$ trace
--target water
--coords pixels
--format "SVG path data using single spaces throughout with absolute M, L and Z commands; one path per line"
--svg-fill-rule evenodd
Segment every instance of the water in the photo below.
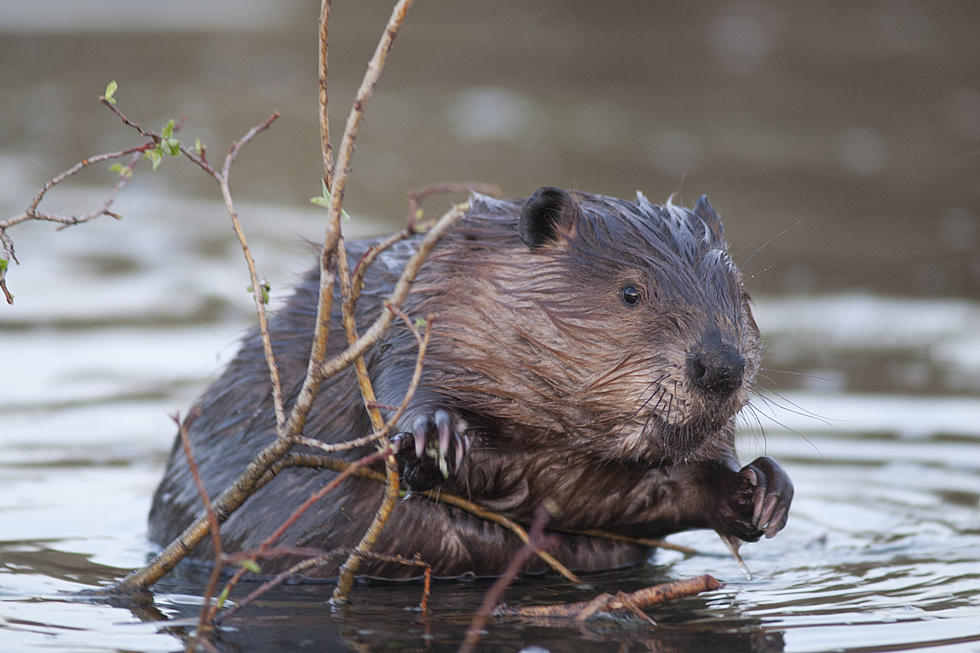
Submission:
M 740 457 L 776 456 L 794 480 L 796 496 L 789 524 L 775 539 L 742 547 L 754 580 L 746 581 L 713 533 L 694 532 L 671 538 L 704 552 L 692 558 L 662 551 L 648 567 L 589 577 L 599 591 L 616 591 L 709 572 L 727 583 L 725 589 L 651 610 L 656 630 L 631 620 L 603 621 L 581 628 L 501 619 L 488 625 L 484 649 L 513 651 L 528 645 L 564 650 L 980 650 L 980 176 L 975 4 L 909 4 L 818 8 L 806 22 L 777 6 L 713 3 L 683 10 L 666 4 L 606 13 L 568 4 L 497 3 L 493 10 L 420 4 L 412 13 L 366 121 L 348 206 L 357 216 L 354 234 L 381 231 L 404 213 L 403 188 L 466 176 L 497 183 L 516 196 L 549 182 L 627 197 L 637 187 L 658 200 L 679 188 L 685 201 L 706 190 L 723 213 L 736 256 L 744 264 L 767 349 L 763 385 L 741 423 Z M 159 583 L 152 606 L 117 606 L 81 601 L 77 592 L 109 584 L 146 559 L 145 516 L 174 434 L 170 414 L 185 409 L 234 352 L 236 339 L 251 321 L 244 267 L 213 186 L 169 160 L 156 175 L 139 174 L 117 206 L 126 217 L 56 233 L 44 224 L 12 229 L 22 264 L 11 269 L 15 306 L 0 309 L 0 650 L 177 651 L 198 610 L 203 578 L 188 573 Z M 57 22 L 21 3 L 0 6 L 4 127 L 0 134 L 0 216 L 15 215 L 45 178 L 90 153 L 127 144 L 126 133 L 93 102 L 109 78 L 119 78 L 122 107 L 152 125 L 182 111 L 217 159 L 227 143 L 278 107 L 284 118 L 247 150 L 233 173 L 233 187 L 261 272 L 279 298 L 311 260 L 303 239 L 320 239 L 322 214 L 305 200 L 317 192 L 317 138 L 312 106 L 312 5 L 281 3 L 273 21 L 262 3 L 237 3 L 234 23 L 195 13 L 191 4 L 166 19 L 121 21 L 108 0 L 88 3 L 83 16 L 63 2 Z M 431 616 L 418 616 L 418 585 L 358 585 L 352 606 L 333 614 L 324 603 L 332 588 L 318 584 L 282 588 L 223 625 L 221 650 L 456 649 L 487 584 L 439 583 L 433 589 Z M 337 3 L 332 97 L 347 98 L 383 19 L 383 9 Z M 509 604 L 581 600 L 592 595 L 550 577 L 521 580 L 504 595 Z M 51 200 L 56 210 L 97 206 L 108 174 L 97 169 Z

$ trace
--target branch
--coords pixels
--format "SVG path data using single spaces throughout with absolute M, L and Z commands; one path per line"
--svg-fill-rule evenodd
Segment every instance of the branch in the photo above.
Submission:
M 408 229 L 413 230 L 417 221 L 421 220 L 422 214 L 420 206 L 423 199 L 434 194 L 457 193 L 466 193 L 477 192 L 495 197 L 501 197 L 501 190 L 497 185 L 478 182 L 441 182 L 409 190 L 407 194 L 409 199 L 409 212 L 407 220 Z
M 266 582 L 219 616 L 221 620 L 227 619 L 262 595 L 280 584 L 290 577 L 313 567 L 321 566 L 327 563 L 335 556 L 341 554 L 354 554 L 387 562 L 423 568 L 423 591 L 419 606 L 422 615 L 426 615 L 431 587 L 431 566 L 419 559 L 411 560 L 401 556 L 377 554 L 372 552 L 356 553 L 349 549 L 339 549 L 324 553 L 317 551 L 315 557 L 299 562 Z
M 390 449 L 383 449 L 351 463 L 326 485 L 314 493 L 289 516 L 274 532 L 261 542 L 258 548 L 250 559 L 254 562 L 255 558 L 260 556 L 270 548 L 310 507 L 337 487 L 345 479 L 363 467 L 390 455 Z M 247 569 L 242 565 L 224 587 L 222 594 L 228 596 Z M 217 607 L 212 609 L 210 617 L 214 617 Z
M 328 109 L 328 28 L 331 0 L 322 0 L 319 24 L 319 54 L 318 95 L 321 148 L 324 169 L 323 182 L 328 191 L 331 189 L 334 173 L 334 165 L 332 147 L 330 141 Z
M 512 520 L 500 514 L 486 509 L 475 503 L 453 494 L 439 490 L 431 490 L 422 492 L 414 492 L 413 496 L 425 498 L 435 502 L 443 503 L 456 507 L 485 520 L 495 523 L 511 531 L 525 544 L 531 540 L 525 529 Z M 288 453 L 270 469 L 267 475 L 262 478 L 261 485 L 267 484 L 277 474 L 287 467 L 308 467 L 341 472 L 346 470 L 351 463 L 342 460 L 311 454 Z M 552 568 L 552 570 L 561 575 L 574 585 L 583 585 L 582 581 L 571 571 L 550 554 L 545 551 L 537 551 L 538 557 Z M 356 476 L 382 483 L 386 483 L 386 477 L 377 471 L 363 467 L 353 472 Z M 398 495 L 403 498 L 408 494 L 403 489 Z
M 15 253 L 13 241 L 7 233 L 8 228 L 30 220 L 54 222 L 59 224 L 58 230 L 93 220 L 104 215 L 119 219 L 123 216 L 112 211 L 111 207 L 119 192 L 132 176 L 132 170 L 139 161 L 141 153 L 156 146 L 154 141 L 118 151 L 100 154 L 82 160 L 74 166 L 45 182 L 35 195 L 31 203 L 22 214 L 0 222 L 0 260 L 5 261 L 0 266 L 0 287 L 8 304 L 13 304 L 13 297 L 6 285 L 6 271 L 10 260 L 19 263 Z M 131 161 L 119 171 L 119 179 L 113 187 L 101 207 L 83 215 L 64 216 L 46 213 L 38 210 L 38 206 L 50 189 L 93 164 L 124 157 L 131 154 Z
M 725 585 L 710 575 L 704 575 L 699 577 L 671 582 L 649 587 L 627 594 L 621 593 L 617 596 L 603 594 L 589 601 L 542 606 L 529 606 L 518 608 L 497 607 L 493 614 L 499 616 L 507 616 L 570 619 L 581 622 L 593 616 L 598 612 L 612 612 L 637 609 L 708 591 L 721 589 Z
M 543 532 L 550 516 L 550 511 L 546 502 L 539 505 L 535 512 L 530 531 L 529 539 L 518 553 L 513 557 L 504 573 L 497 579 L 486 594 L 482 603 L 466 632 L 464 643 L 458 648 L 459 653 L 469 653 L 474 650 L 480 638 L 480 634 L 500 597 L 529 559 L 549 542 L 550 538 L 546 538 Z
M 201 479 L 186 428 L 179 418 L 179 414 L 175 414 L 172 418 L 178 428 L 178 433 L 193 481 L 202 500 L 210 528 L 214 552 L 214 563 L 203 599 L 198 625 L 198 635 L 205 631 L 212 622 L 213 614 L 209 612 L 214 590 L 221 573 L 222 568 L 223 550 L 218 520 L 205 487 Z
M 236 235 L 238 239 L 248 268 L 256 311 L 259 323 L 262 346 L 270 377 L 277 431 L 280 435 L 284 432 L 286 420 L 280 377 L 272 346 L 265 306 L 264 292 L 244 232 L 241 227 L 237 212 L 234 206 L 229 187 L 229 177 L 231 165 L 243 146 L 252 140 L 256 135 L 269 127 L 279 116 L 279 112 L 275 112 L 262 123 L 252 128 L 238 141 L 234 142 L 225 158 L 221 174 L 218 179 L 222 195 Z
M 427 234 L 415 254 L 410 257 L 400 277 L 387 301 L 389 305 L 400 307 L 406 298 L 421 267 L 440 238 L 464 215 L 468 205 L 463 204 L 455 206 L 443 216 Z M 322 364 L 319 370 L 320 378 L 327 378 L 349 366 L 356 357 L 361 355 L 380 338 L 394 320 L 394 312 L 384 311 L 366 331 L 348 348 Z
M 387 308 L 397 313 L 406 323 L 410 331 L 416 339 L 419 346 L 412 378 L 401 403 L 397 408 L 393 407 L 394 412 L 381 430 L 375 431 L 366 436 L 333 444 L 329 444 L 318 439 L 302 437 L 292 437 L 292 443 L 299 445 L 319 449 L 327 453 L 335 453 L 349 450 L 365 446 L 389 435 L 406 410 L 420 382 L 424 360 L 431 335 L 431 330 L 434 319 L 431 315 L 426 321 L 426 329 L 424 334 L 420 334 L 415 326 L 405 314 L 395 307 L 388 304 Z

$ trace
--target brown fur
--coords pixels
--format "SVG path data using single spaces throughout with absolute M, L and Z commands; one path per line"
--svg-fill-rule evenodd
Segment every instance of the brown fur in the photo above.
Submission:
M 443 479 L 433 461 L 406 446 L 400 458 L 407 485 L 420 490 L 435 484 L 524 522 L 544 498 L 555 500 L 562 512 L 551 524 L 566 531 L 599 528 L 651 538 L 686 529 L 706 527 L 747 539 L 774 534 L 784 523 L 793 487 L 774 461 L 763 459 L 739 471 L 734 449 L 734 417 L 745 404 L 761 358 L 760 340 L 738 272 L 727 254 L 720 221 L 704 199 L 692 211 L 680 208 L 544 189 L 523 204 L 476 197 L 468 217 L 442 241 L 424 267 L 404 309 L 412 316 L 437 315 L 422 382 L 399 427 L 408 443 L 422 437 L 437 410 L 450 415 L 454 440 L 467 446 L 456 472 Z M 220 491 L 275 432 L 258 336 L 251 334 L 228 369 L 198 402 L 187 424 L 209 493 Z M 447 506 L 413 497 L 398 504 L 376 550 L 411 556 L 418 551 L 440 576 L 499 574 L 521 543 L 506 531 Z M 340 486 L 286 534 L 286 543 L 329 549 L 354 545 L 373 516 L 381 487 L 359 479 Z M 333 473 L 294 469 L 283 473 L 231 517 L 223 529 L 228 548 L 255 546 L 300 501 L 331 478 Z M 271 322 L 285 388 L 298 389 L 312 332 L 317 280 L 312 273 Z M 361 435 L 370 429 L 349 371 L 324 385 L 304 433 L 333 443 Z M 174 449 L 150 515 L 150 538 L 165 543 L 193 518 L 200 506 L 178 446 Z M 413 337 L 397 326 L 366 357 L 381 404 L 400 403 L 417 357 Z M 565 533 L 555 554 L 574 569 L 601 569 L 642 562 L 650 554 L 647 548 Z M 357 314 L 361 326 L 374 319 L 413 245 L 404 243 L 378 261 L 368 276 Z M 414 570 L 371 562 L 363 568 L 368 575 L 398 577 Z M 779 497 L 776 512 L 765 512 L 766 523 L 754 518 L 753 509 L 769 495 Z M 355 262 L 368 244 L 351 243 L 349 257 Z M 336 327 L 330 338 L 332 352 L 345 341 Z M 266 571 L 280 570 L 288 560 L 264 564 Z M 320 575 L 335 576 L 335 565 L 317 571 Z

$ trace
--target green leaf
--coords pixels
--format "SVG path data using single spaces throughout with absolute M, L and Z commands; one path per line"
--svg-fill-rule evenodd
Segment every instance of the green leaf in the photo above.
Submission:
M 219 609 L 223 607 L 228 597 L 230 589 L 227 585 L 222 591 L 217 598 L 217 606 Z
M 132 169 L 119 163 L 113 163 L 109 168 L 110 171 L 118 174 L 122 178 L 127 180 L 133 177 L 133 173 Z
M 170 119 L 164 127 L 160 137 L 164 140 L 170 139 L 173 134 L 175 123 L 174 119 Z
M 199 138 L 195 138 L 195 150 L 198 156 L 202 155 L 204 148 L 203 144 Z
M 428 322 L 425 318 L 419 317 L 414 321 L 414 325 L 417 330 L 423 330 L 426 326 Z
M 108 103 L 112 104 L 116 104 L 116 99 L 115 101 L 114 94 L 118 87 L 117 81 L 113 80 L 108 83 L 103 96 Z
M 159 165 L 162 160 L 162 154 L 159 148 L 154 148 L 156 149 L 147 150 L 144 155 L 146 159 L 151 161 L 152 165 L 152 169 L 155 171 Z
M 268 305 L 270 298 L 270 294 L 269 294 L 271 287 L 268 283 L 263 282 L 260 287 L 261 291 L 261 303 Z M 254 294 L 254 288 L 251 284 L 246 289 L 248 293 Z
M 239 563 L 241 567 L 245 568 L 246 570 L 256 574 L 261 573 L 261 569 L 259 565 L 253 560 L 247 559 L 243 560 Z
M 9 264 L 9 260 L 7 259 L 0 259 L 0 273 L 4 273 L 7 269 Z
M 314 197 L 310 199 L 311 203 L 325 208 L 329 208 L 331 201 L 331 194 L 327 189 L 325 183 L 321 178 L 322 195 L 318 197 Z M 346 222 L 350 222 L 351 218 L 345 209 L 341 209 L 341 217 Z
M 169 138 L 163 139 L 160 144 L 160 148 L 163 153 L 172 156 L 180 155 L 180 144 L 177 138 L 170 137 Z

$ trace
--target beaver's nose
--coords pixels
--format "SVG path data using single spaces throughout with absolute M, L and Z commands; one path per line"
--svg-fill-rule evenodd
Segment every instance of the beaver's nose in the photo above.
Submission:
M 728 398 L 741 384 L 745 367 L 745 360 L 735 347 L 710 338 L 708 342 L 704 342 L 691 349 L 688 353 L 686 363 L 686 372 L 691 382 L 706 393 L 718 399 Z

